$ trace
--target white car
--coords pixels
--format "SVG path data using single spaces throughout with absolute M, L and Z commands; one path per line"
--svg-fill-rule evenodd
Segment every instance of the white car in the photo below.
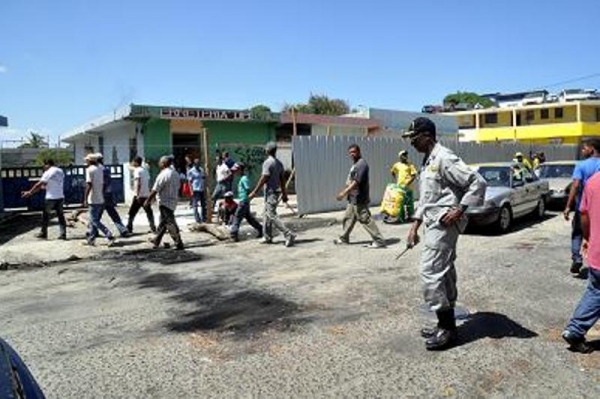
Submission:
M 549 183 L 545 180 L 541 180 L 526 168 L 522 169 L 522 173 L 516 173 L 511 162 L 473 165 L 487 182 L 487 186 L 484 204 L 479 207 L 468 207 L 466 213 L 469 218 L 469 225 L 492 226 L 501 233 L 505 233 L 509 231 L 515 219 L 532 214 L 537 218 L 542 219 L 546 210 L 546 204 L 549 193 Z

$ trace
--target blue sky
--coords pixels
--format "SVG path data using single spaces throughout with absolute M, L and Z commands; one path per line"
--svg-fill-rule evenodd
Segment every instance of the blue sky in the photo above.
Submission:
M 587 79 L 548 88 L 579 87 L 600 88 L 599 26 L 600 3 L 594 0 L 554 1 L 508 0 L 491 2 L 479 0 L 372 1 L 274 1 L 92 0 L 1 0 L 0 5 L 0 114 L 8 116 L 11 128 L 0 130 L 0 140 L 16 139 L 32 129 L 54 138 L 73 127 L 130 102 L 156 104 L 235 108 L 245 108 L 261 102 L 278 111 L 285 102 L 305 102 L 311 92 L 348 100 L 353 107 L 359 105 L 418 111 L 423 104 L 440 103 L 444 95 L 459 90 L 486 92 L 526 90 L 558 83 L 583 76 L 596 75 Z

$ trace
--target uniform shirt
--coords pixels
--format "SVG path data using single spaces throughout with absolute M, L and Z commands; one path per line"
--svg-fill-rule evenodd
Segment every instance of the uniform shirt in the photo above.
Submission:
M 159 174 L 156 179 L 153 187 L 153 191 L 156 191 L 158 195 L 158 203 L 174 211 L 177 205 L 179 192 L 180 183 L 179 174 L 174 170 L 170 168 L 164 168 Z
M 370 202 L 369 189 L 370 191 L 369 182 L 369 167 L 366 161 L 362 158 L 361 158 L 353 164 L 349 172 L 347 184 L 355 180 L 358 184 L 357 187 L 352 190 L 348 193 L 348 200 L 350 204 L 357 205 L 368 205 Z
M 600 174 L 596 174 L 590 178 L 585 187 L 582 197 L 580 209 L 580 213 L 588 215 L 590 224 L 590 233 L 587 259 L 590 267 L 600 271 Z
M 402 187 L 405 187 L 411 189 L 413 188 L 413 183 L 408 185 L 412 178 L 417 175 L 417 171 L 414 165 L 408 163 L 406 164 L 402 162 L 397 162 L 391 168 L 390 172 L 396 175 L 397 179 L 397 184 Z
M 138 193 L 139 188 L 139 198 L 147 198 L 149 195 L 149 173 L 146 169 L 141 166 L 139 166 L 134 169 L 134 193 Z
M 459 205 L 476 206 L 481 206 L 484 200 L 486 187 L 485 180 L 475 171 L 467 165 L 449 149 L 437 143 L 429 156 L 424 162 L 420 177 L 420 196 L 418 208 L 414 215 L 414 219 L 423 220 L 427 226 L 440 220 L 451 208 Z M 466 226 L 466 217 L 463 217 L 461 229 Z
M 241 203 L 245 203 L 249 202 L 249 193 L 251 190 L 251 183 L 249 177 L 245 175 L 241 175 L 243 176 L 239 179 L 238 186 L 238 199 Z
M 597 172 L 600 167 L 600 158 L 595 157 L 591 157 L 587 159 L 579 162 L 578 162 L 575 167 L 572 178 L 580 181 L 580 185 L 579 190 L 577 194 L 576 201 L 576 210 L 579 210 L 581 201 L 581 197 L 586 184 L 589 179 Z
M 104 204 L 104 195 L 103 191 L 104 183 L 104 178 L 103 169 L 101 165 L 89 165 L 86 170 L 86 183 L 91 183 L 91 190 L 86 202 L 90 204 Z
M 204 191 L 205 181 L 205 175 L 203 169 L 199 167 L 191 167 L 187 173 L 187 178 L 193 192 L 200 192 Z
M 231 174 L 231 172 L 229 168 L 225 163 L 222 163 L 216 167 L 216 178 L 218 183 L 221 183 L 227 180 L 227 179 Z
M 268 177 L 267 181 L 265 185 L 265 193 L 274 193 L 278 191 L 280 186 L 281 178 L 283 174 L 284 170 L 283 164 L 276 158 L 270 155 L 264 162 L 262 168 L 262 175 Z
M 44 172 L 40 180 L 40 181 L 46 185 L 45 192 L 45 199 L 50 200 L 64 199 L 64 172 L 59 168 L 52 165 L 49 169 Z

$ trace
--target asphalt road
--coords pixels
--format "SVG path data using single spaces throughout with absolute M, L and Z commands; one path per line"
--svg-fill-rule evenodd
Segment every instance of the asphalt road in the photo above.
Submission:
M 142 242 L 129 248 L 99 249 L 95 258 L 0 272 L 0 334 L 20 352 L 49 398 L 154 397 L 409 397 L 495 396 L 500 397 L 600 397 L 600 351 L 584 356 L 569 352 L 559 336 L 586 284 L 569 276 L 569 226 L 557 216 L 540 223 L 526 223 L 509 235 L 467 234 L 459 241 L 459 305 L 468 315 L 461 320 L 459 346 L 442 353 L 426 352 L 418 331 L 430 316 L 423 310 L 418 277 L 418 249 L 408 252 L 399 262 L 393 259 L 402 249 L 408 226 L 379 225 L 392 244 L 388 249 L 368 250 L 360 245 L 368 242 L 366 233 L 357 225 L 354 245 L 338 247 L 331 244 L 341 228 L 338 224 L 300 232 L 297 247 L 286 249 L 282 243 L 265 247 L 254 240 L 216 245 L 187 236 L 190 248 L 182 252 L 168 250 L 150 251 Z M 594 329 L 589 338 L 600 339 L 600 329 Z

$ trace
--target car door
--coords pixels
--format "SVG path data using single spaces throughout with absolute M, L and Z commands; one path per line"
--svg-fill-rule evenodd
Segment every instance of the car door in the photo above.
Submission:
M 543 183 L 536 175 L 527 170 L 525 173 L 525 187 L 527 199 L 527 213 L 531 212 L 536 209 L 541 198 L 542 198 L 544 181 Z
M 510 201 L 513 214 L 513 217 L 519 217 L 523 215 L 527 212 L 527 194 L 524 179 L 516 179 L 511 169 L 511 186 L 512 192 L 510 197 Z

